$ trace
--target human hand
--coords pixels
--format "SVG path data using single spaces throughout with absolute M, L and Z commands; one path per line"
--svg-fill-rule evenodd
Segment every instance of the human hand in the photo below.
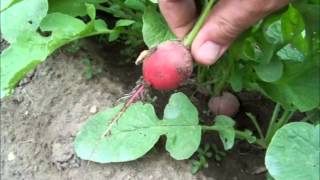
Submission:
M 192 55 L 197 62 L 202 64 L 209 65 L 215 63 L 223 54 L 238 35 L 252 25 L 267 15 L 285 6 L 289 3 L 289 0 L 219 0 L 210 13 L 206 21 L 193 42 L 191 48 Z M 159 0 L 160 9 L 168 24 L 173 33 L 179 38 L 183 38 L 192 28 L 197 18 L 196 6 L 194 0 Z

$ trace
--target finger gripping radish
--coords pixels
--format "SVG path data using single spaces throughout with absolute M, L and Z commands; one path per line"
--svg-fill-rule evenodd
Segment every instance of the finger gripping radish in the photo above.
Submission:
M 143 74 L 145 82 L 149 85 L 158 90 L 172 90 L 177 88 L 183 82 L 190 77 L 193 67 L 192 57 L 189 50 L 181 43 L 177 41 L 167 41 L 157 46 L 157 47 L 153 52 L 144 59 L 143 64 Z

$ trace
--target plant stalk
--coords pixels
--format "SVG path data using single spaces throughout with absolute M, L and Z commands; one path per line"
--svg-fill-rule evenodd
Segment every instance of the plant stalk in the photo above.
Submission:
M 274 131 L 276 119 L 278 118 L 280 110 L 280 105 L 278 102 L 275 107 L 270 121 L 269 124 L 265 138 L 265 140 L 268 144 L 270 141 L 272 136 L 272 132 Z
M 295 111 L 290 111 L 286 110 L 282 115 L 278 122 L 276 124 L 276 130 L 280 128 L 284 125 L 288 123 L 291 117 L 293 116 L 294 112 Z
M 183 41 L 183 43 L 186 47 L 190 48 L 193 41 L 197 35 L 204 23 L 211 10 L 213 5 L 215 1 L 216 0 L 209 0 L 208 3 L 205 4 L 205 7 L 202 12 L 199 18 L 191 31 L 186 37 Z
M 216 125 L 210 126 L 202 125 L 201 128 L 203 131 L 217 131 L 222 130 L 219 127 L 215 126 Z M 235 134 L 237 138 L 242 139 L 247 139 L 247 133 L 243 131 L 235 130 Z M 267 147 L 265 142 L 263 140 L 259 139 L 257 139 L 254 143 L 258 145 L 263 148 L 266 148 Z
M 265 139 L 261 129 L 255 117 L 250 113 L 246 113 L 246 114 L 252 122 L 254 125 L 259 135 L 260 139 L 264 139 L 263 140 Z

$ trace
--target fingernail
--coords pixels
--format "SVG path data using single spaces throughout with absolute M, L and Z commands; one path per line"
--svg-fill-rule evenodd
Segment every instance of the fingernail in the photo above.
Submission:
M 220 51 L 221 53 L 222 48 L 221 46 L 211 41 L 206 41 L 208 42 L 203 43 L 200 47 L 198 51 L 199 54 L 198 55 L 200 61 L 205 64 L 211 64 L 215 62 L 220 56 Z

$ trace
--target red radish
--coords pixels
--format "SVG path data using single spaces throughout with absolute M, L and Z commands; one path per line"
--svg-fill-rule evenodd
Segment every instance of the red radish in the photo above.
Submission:
M 145 82 L 150 85 L 154 88 L 158 90 L 171 90 L 175 89 L 183 82 L 190 77 L 191 73 L 192 73 L 193 67 L 192 57 L 189 50 L 181 43 L 177 41 L 167 41 L 157 46 L 157 47 L 153 52 L 144 59 L 143 64 L 143 74 Z
M 239 109 L 240 104 L 236 96 L 231 93 L 227 92 L 222 92 L 224 93 L 220 96 L 216 96 L 211 98 L 209 101 L 208 105 L 211 112 L 215 115 L 224 115 L 232 117 L 232 116 L 236 115 Z

